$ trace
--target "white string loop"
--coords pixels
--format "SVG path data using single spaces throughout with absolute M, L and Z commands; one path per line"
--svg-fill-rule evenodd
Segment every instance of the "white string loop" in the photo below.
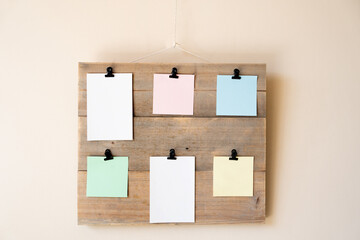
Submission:
M 184 52 L 189 54 L 197 58 L 209 63 L 211 62 L 210 60 L 187 50 L 180 46 L 180 44 L 178 44 L 176 40 L 177 36 L 177 10 L 178 0 L 175 0 L 175 5 L 174 24 L 173 43 L 172 47 L 165 48 L 151 53 L 134 59 L 135 60 L 131 60 L 130 63 L 134 63 L 147 58 L 161 54 L 166 51 L 170 49 L 174 49 L 177 48 Z

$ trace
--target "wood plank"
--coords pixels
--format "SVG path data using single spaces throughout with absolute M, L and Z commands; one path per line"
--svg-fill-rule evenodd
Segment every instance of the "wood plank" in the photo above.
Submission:
M 216 117 L 216 91 L 195 91 L 194 96 L 194 113 L 193 117 Z M 134 105 L 134 116 L 137 117 L 161 116 L 162 117 L 174 117 L 170 115 L 166 115 L 152 114 L 153 102 L 153 91 L 134 91 L 134 97 L 133 95 Z M 258 117 L 266 117 L 266 92 L 257 92 L 257 105 Z M 86 101 L 87 103 L 86 95 L 87 91 L 79 91 L 79 105 L 78 116 L 86 116 Z
M 149 171 L 129 171 L 129 198 L 106 198 L 86 197 L 86 171 L 78 171 L 78 224 L 145 224 L 149 223 Z M 265 172 L 254 172 L 254 197 L 212 197 L 212 171 L 205 171 L 203 172 L 196 172 L 196 179 L 195 177 L 196 186 L 195 215 L 196 217 L 195 224 L 226 223 L 253 222 L 260 222 L 265 220 Z
M 265 190 L 266 185 L 265 181 L 266 177 L 266 172 L 254 172 L 254 197 L 212 197 L 213 189 L 213 176 L 212 172 L 205 171 L 196 173 L 196 222 L 199 223 L 209 224 L 214 223 L 228 223 L 251 222 L 261 222 L 265 220 L 265 199 L 266 201 Z
M 266 168 L 265 157 L 266 135 L 266 122 L 264 118 L 172 118 L 134 117 L 134 141 L 87 141 L 86 124 L 86 117 L 79 117 L 79 170 L 86 170 L 86 156 L 103 156 L 105 149 L 110 148 L 112 152 L 115 156 L 129 156 L 129 169 L 140 171 L 149 170 L 149 156 L 163 156 L 168 154 L 170 148 L 175 148 L 177 155 L 190 156 L 196 156 L 196 169 L 199 171 L 207 171 L 212 170 L 212 164 L 213 156 L 229 155 L 233 148 L 237 149 L 239 155 L 248 156 L 255 156 L 254 170 L 263 172 Z
M 196 156 L 196 224 L 255 222 L 263 222 L 265 217 L 266 135 L 266 64 L 202 64 L 182 63 L 178 64 L 152 63 L 79 63 L 79 156 L 78 189 L 78 224 L 147 224 L 149 220 L 149 157 L 157 155 L 167 155 L 170 148 L 175 148 L 177 155 L 189 155 Z M 133 73 L 134 105 L 134 141 L 94 141 L 88 142 L 86 138 L 86 73 L 105 73 L 107 66 L 112 66 L 115 73 Z M 103 155 L 106 148 L 110 148 L 115 156 L 129 156 L 129 198 L 89 198 L 85 196 L 86 182 L 86 157 L 92 155 Z M 232 74 L 234 68 L 239 68 L 242 75 L 258 75 L 258 117 L 224 117 L 216 116 L 216 77 L 221 74 L 227 75 Z M 246 155 L 255 156 L 254 175 L 254 197 L 212 197 L 212 169 L 213 155 L 229 155 L 232 148 L 236 148 L 240 155 Z M 194 116 L 184 116 L 152 115 L 152 100 L 153 74 L 158 73 L 170 74 L 172 67 L 177 67 L 179 74 L 195 74 Z
M 148 172 L 143 172 L 129 171 L 128 185 L 129 197 L 127 198 L 110 198 L 86 197 L 86 171 L 78 171 L 78 224 L 90 224 L 129 223 L 135 223 L 148 222 L 149 216 L 149 176 Z
M 102 73 L 106 72 L 106 68 L 112 66 L 115 73 L 133 73 L 134 81 L 134 90 L 147 90 L 151 91 L 153 88 L 153 75 L 156 73 L 170 74 L 172 68 L 177 67 L 179 74 L 195 74 L 195 90 L 216 90 L 216 83 L 217 75 L 232 75 L 234 68 L 239 68 L 241 75 L 258 75 L 258 90 L 265 91 L 266 89 L 266 64 L 245 64 L 227 63 L 217 64 L 185 63 L 176 64 L 160 63 L 162 64 L 156 63 L 79 63 L 79 91 L 86 90 L 86 73 Z

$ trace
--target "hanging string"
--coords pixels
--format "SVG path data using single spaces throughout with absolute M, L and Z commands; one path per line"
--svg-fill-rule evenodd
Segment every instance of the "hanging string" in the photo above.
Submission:
M 161 54 L 161 53 L 166 51 L 172 48 L 165 48 L 160 50 L 159 50 L 146 55 L 142 56 L 130 61 L 130 63 L 134 63 L 147 58 L 153 56 L 155 56 Z
M 211 62 L 210 60 L 206 58 L 191 52 L 181 47 L 180 44 L 176 44 L 176 47 L 177 45 L 179 49 L 189 54 L 202 60 L 206 62 L 211 63 Z
M 130 63 L 138 62 L 139 61 L 145 59 L 149 57 L 155 56 L 161 54 L 166 51 L 177 48 L 184 52 L 193 56 L 206 62 L 210 63 L 211 61 L 208 59 L 200 56 L 187 50 L 180 46 L 180 44 L 176 42 L 177 36 L 177 11 L 178 0 L 175 0 L 175 5 L 174 24 L 173 43 L 174 44 L 170 47 L 158 50 L 146 55 L 142 56 L 130 61 Z

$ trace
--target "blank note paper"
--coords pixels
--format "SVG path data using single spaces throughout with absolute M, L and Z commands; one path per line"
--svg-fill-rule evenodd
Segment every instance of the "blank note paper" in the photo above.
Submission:
M 87 74 L 87 141 L 98 140 L 133 140 L 133 118 L 132 95 L 132 74 L 128 73 L 114 74 L 114 77 L 105 77 L 104 73 L 100 74 Z
M 217 80 L 216 115 L 233 116 L 257 116 L 257 76 L 241 76 L 241 79 L 232 79 L 232 75 L 218 75 Z
M 178 74 L 179 78 L 169 78 L 169 74 L 154 74 L 153 89 L 153 114 L 162 114 L 185 115 L 193 115 L 194 93 L 194 75 L 179 75 Z
M 194 210 L 195 206 L 195 157 L 178 157 L 177 155 L 176 160 L 168 160 L 167 157 L 150 157 L 150 223 L 189 222 L 194 222 L 195 214 Z
M 87 157 L 87 189 L 86 193 L 87 197 L 127 197 L 128 187 L 128 157 L 114 157 L 114 159 L 105 161 L 103 157 Z
M 227 157 L 214 157 L 213 168 L 213 196 L 253 196 L 253 169 L 254 157 L 238 157 L 238 160 L 229 160 L 229 156 Z

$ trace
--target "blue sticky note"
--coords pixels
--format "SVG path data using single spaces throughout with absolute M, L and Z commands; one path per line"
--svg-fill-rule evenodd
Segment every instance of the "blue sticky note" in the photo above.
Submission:
M 233 116 L 257 116 L 257 76 L 241 76 L 241 79 L 232 79 L 232 75 L 217 75 L 217 94 L 216 115 Z
M 87 186 L 86 197 L 128 197 L 128 157 L 114 157 L 114 159 L 105 161 L 104 156 L 100 157 L 92 157 L 88 156 L 87 159 Z

